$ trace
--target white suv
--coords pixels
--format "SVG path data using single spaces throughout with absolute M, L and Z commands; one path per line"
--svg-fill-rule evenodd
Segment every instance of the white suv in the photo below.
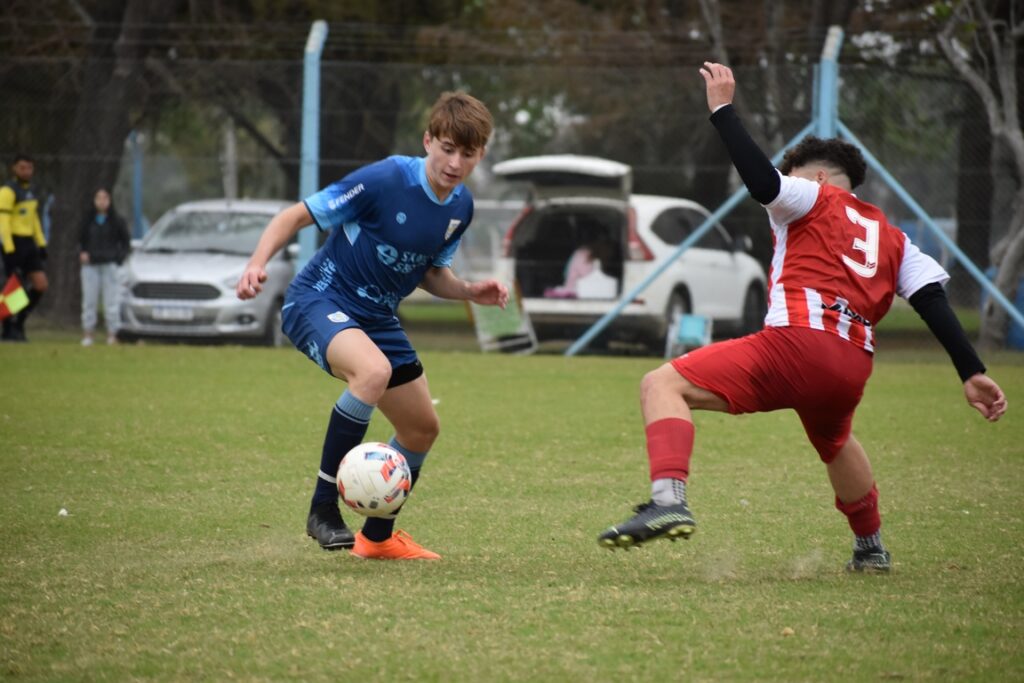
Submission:
M 619 298 L 641 284 L 710 214 L 702 205 L 687 199 L 631 193 L 631 167 L 614 161 L 577 155 L 551 155 L 508 160 L 495 165 L 493 173 L 508 180 L 530 182 L 531 194 L 524 210 L 507 232 L 498 276 L 517 284 L 526 310 L 540 339 L 575 339 L 617 304 Z M 735 239 L 719 224 L 679 257 L 665 272 L 636 297 L 593 343 L 599 346 L 611 339 L 646 342 L 653 349 L 664 350 L 671 321 L 688 312 L 711 318 L 716 336 L 745 334 L 762 328 L 766 307 L 766 278 L 762 266 L 748 254 L 750 238 Z

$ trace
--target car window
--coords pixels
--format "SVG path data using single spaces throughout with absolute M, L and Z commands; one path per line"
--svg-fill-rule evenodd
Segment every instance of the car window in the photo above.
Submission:
M 686 208 L 675 207 L 667 209 L 658 216 L 652 225 L 652 231 L 667 244 L 679 245 L 706 221 L 707 216 L 698 211 Z M 696 246 L 706 249 L 725 250 L 730 250 L 729 239 L 720 225 L 716 225 L 713 229 L 703 235 Z
M 677 245 L 690 235 L 695 226 L 685 210 L 678 208 L 671 208 L 664 211 L 657 217 L 652 225 L 652 231 L 667 244 Z
M 186 251 L 250 255 L 255 248 L 271 217 L 264 213 L 211 211 L 190 211 L 169 213 L 154 225 L 142 245 L 143 251 Z
M 729 244 L 728 239 L 720 225 L 717 225 L 702 236 L 697 245 L 703 249 L 729 250 Z M 707 216 L 701 212 L 690 209 L 681 209 L 680 211 L 685 215 L 685 219 L 690 225 L 690 231 L 696 230 L 706 221 Z

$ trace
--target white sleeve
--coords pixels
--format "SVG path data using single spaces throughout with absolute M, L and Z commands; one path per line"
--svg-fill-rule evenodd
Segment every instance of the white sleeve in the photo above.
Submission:
M 777 225 L 788 225 L 806 215 L 813 207 L 817 199 L 821 187 L 818 183 L 802 178 L 786 176 L 779 173 L 781 182 L 779 194 L 772 202 L 765 206 L 771 221 Z
M 898 275 L 896 293 L 901 297 L 907 299 L 925 285 L 933 283 L 944 285 L 950 278 L 949 274 L 931 257 L 923 252 L 906 236 L 903 256 Z

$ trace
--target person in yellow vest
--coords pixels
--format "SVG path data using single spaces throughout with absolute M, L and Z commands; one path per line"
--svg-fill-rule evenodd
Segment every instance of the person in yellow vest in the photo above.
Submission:
M 34 160 L 26 154 L 17 154 L 12 163 L 13 178 L 0 187 L 0 244 L 4 269 L 7 276 L 16 273 L 28 290 L 29 304 L 16 315 L 3 320 L 2 337 L 3 341 L 26 341 L 25 321 L 48 288 L 48 280 L 45 272 L 46 244 L 39 213 L 39 198 L 33 185 Z

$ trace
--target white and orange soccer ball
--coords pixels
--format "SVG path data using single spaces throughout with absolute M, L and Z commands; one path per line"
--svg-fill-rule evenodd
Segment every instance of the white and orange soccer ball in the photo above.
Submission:
M 355 447 L 346 454 L 339 467 L 337 475 L 337 484 L 342 501 L 350 508 L 362 515 L 370 517 L 389 517 L 398 510 L 408 497 L 412 484 L 412 476 L 408 463 L 402 454 L 387 444 L 375 442 L 367 442 Z

